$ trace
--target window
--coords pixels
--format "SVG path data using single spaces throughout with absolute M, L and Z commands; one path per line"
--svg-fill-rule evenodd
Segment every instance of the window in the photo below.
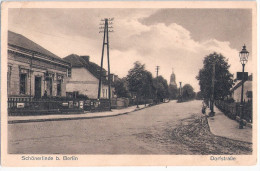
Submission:
M 248 98 L 252 98 L 252 91 L 248 91 L 247 90 L 246 95 Z
M 26 78 L 27 74 L 22 73 L 21 75 L 20 73 L 20 94 L 26 94 Z
M 67 71 L 67 77 L 71 77 L 71 69 L 70 67 Z
M 57 80 L 57 96 L 61 96 L 61 80 Z
M 73 96 L 73 92 L 66 92 L 66 97 L 68 98 L 72 98 Z
M 79 94 L 79 92 L 77 91 L 73 91 L 73 98 L 77 98 Z
M 8 66 L 7 79 L 7 89 L 9 94 L 9 89 L 11 85 L 10 86 L 11 80 L 11 73 L 12 67 L 10 66 Z
M 105 95 L 104 92 L 105 94 L 105 89 L 102 89 L 103 97 L 104 99 Z
M 52 83 L 52 79 L 51 78 L 47 80 L 46 79 L 47 89 L 47 95 L 53 96 L 52 95 L 52 85 L 53 87 Z

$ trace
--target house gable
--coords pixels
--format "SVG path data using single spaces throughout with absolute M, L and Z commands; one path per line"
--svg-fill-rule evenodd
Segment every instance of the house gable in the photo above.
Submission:
M 98 83 L 99 81 L 95 76 L 84 67 L 72 67 L 71 72 L 71 77 L 69 81 L 71 82 L 76 81 L 87 81 L 95 83 Z

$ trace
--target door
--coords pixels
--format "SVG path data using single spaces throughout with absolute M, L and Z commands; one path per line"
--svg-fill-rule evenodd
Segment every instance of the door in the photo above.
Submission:
M 35 98 L 41 98 L 41 77 L 35 77 Z
M 57 80 L 57 96 L 61 96 L 61 80 Z

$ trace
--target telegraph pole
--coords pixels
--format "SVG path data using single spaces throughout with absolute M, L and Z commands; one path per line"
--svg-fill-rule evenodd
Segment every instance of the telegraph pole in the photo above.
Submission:
M 156 66 L 156 76 L 158 79 L 158 74 L 160 66 Z
M 214 108 L 214 89 L 215 85 L 214 87 L 215 83 L 215 69 L 216 61 L 215 56 L 214 54 L 214 59 L 212 69 L 212 88 L 211 92 L 212 90 L 211 97 L 211 104 L 210 108 L 211 106 L 210 110 L 211 108 L 210 116 L 214 116 L 215 115 Z
M 109 98 L 109 110 L 111 110 L 111 94 L 110 71 L 110 67 L 109 50 L 109 32 L 113 32 L 113 27 L 108 25 L 112 25 L 113 24 L 112 22 L 114 18 L 106 18 L 101 20 L 103 22 L 99 25 L 103 25 L 102 26 L 98 28 L 100 29 L 99 33 L 104 33 L 103 38 L 102 52 L 101 59 L 100 73 L 99 78 L 98 96 L 98 101 L 100 98 L 101 87 L 102 81 L 102 76 L 103 64 L 104 52 L 105 46 L 106 44 L 107 50 L 107 54 L 108 72 L 108 78 Z
M 160 66 L 156 66 L 156 84 L 157 82 L 156 91 L 156 103 L 158 103 L 158 97 L 157 92 L 158 92 L 157 88 L 158 84 L 158 75 Z
M 180 86 L 180 91 L 179 89 L 180 93 L 179 91 L 180 95 L 180 101 L 182 101 L 182 82 L 179 82 Z

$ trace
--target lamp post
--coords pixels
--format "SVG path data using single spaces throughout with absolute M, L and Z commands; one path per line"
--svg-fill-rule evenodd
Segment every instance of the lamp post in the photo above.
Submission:
M 241 103 L 240 101 L 241 112 L 240 116 L 239 129 L 243 129 L 243 115 L 244 117 L 243 108 L 244 110 L 243 106 L 244 108 L 243 99 L 244 79 L 244 69 L 246 62 L 247 64 L 249 53 L 246 49 L 246 47 L 244 44 L 242 51 L 239 53 L 240 61 L 242 65 L 242 80 L 241 95 Z

